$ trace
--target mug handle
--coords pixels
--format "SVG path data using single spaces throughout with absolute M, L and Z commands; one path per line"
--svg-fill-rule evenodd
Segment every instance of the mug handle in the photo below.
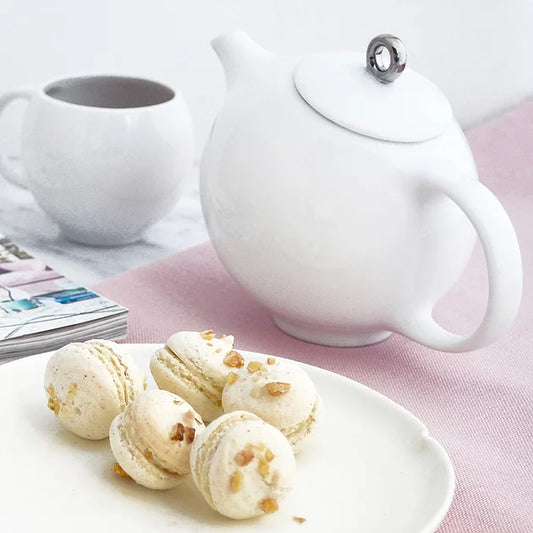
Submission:
M 516 317 L 520 303 L 522 291 L 522 267 L 520 251 L 517 238 L 511 222 L 503 207 L 491 191 L 477 180 L 469 176 L 451 176 L 438 173 L 422 178 L 420 185 L 423 189 L 441 192 L 450 198 L 467 216 L 477 232 L 483 248 L 488 271 L 489 287 L 489 295 L 485 314 L 481 323 L 475 331 L 467 335 L 454 334 L 441 326 L 432 318 L 432 309 L 421 309 L 417 310 L 397 325 L 396 331 L 428 347 L 443 351 L 460 352 L 475 350 L 492 342 L 509 328 Z
M 18 186 L 27 189 L 26 178 L 20 169 L 18 169 L 9 162 L 7 155 L 0 152 L 0 174 L 9 181 Z M 0 96 L 0 115 L 11 101 L 21 98 L 29 101 L 32 96 L 33 90 L 26 88 L 23 88 L 8 92 Z

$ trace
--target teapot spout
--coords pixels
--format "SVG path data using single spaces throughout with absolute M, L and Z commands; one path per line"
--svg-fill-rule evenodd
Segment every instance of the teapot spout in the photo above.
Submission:
M 245 79 L 262 70 L 262 63 L 274 55 L 260 46 L 256 43 L 243 31 L 236 31 L 231 33 L 222 35 L 213 39 L 211 44 L 218 56 L 223 66 L 228 86 L 232 85 L 239 79 Z

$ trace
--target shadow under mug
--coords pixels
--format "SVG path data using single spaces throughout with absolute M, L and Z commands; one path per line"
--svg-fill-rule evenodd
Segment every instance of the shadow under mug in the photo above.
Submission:
M 139 239 L 145 229 L 169 211 L 177 200 L 180 182 L 192 170 L 193 138 L 191 117 L 184 99 L 180 93 L 158 82 L 139 78 L 109 75 L 93 75 L 55 80 L 35 89 L 21 89 L 0 95 L 0 114 L 10 101 L 20 98 L 28 100 L 22 131 L 22 170 L 16 168 L 0 153 L 0 173 L 13 183 L 30 189 L 39 205 L 58 224 L 65 238 L 90 245 L 113 245 L 126 244 Z

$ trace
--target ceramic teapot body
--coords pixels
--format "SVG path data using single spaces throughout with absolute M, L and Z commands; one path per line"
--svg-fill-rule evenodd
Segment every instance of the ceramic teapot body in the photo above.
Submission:
M 431 309 L 461 275 L 469 259 L 477 235 L 474 229 L 451 189 L 462 188 L 458 178 L 450 180 L 442 175 L 467 176 L 467 186 L 480 187 L 470 149 L 457 123 L 453 120 L 440 136 L 423 142 L 400 143 L 376 139 L 347 130 L 315 112 L 295 89 L 292 76 L 300 58 L 278 58 L 250 44 L 241 33 L 218 40 L 215 47 L 222 58 L 229 81 L 226 103 L 218 116 L 203 157 L 201 177 L 202 202 L 207 225 L 216 250 L 229 272 L 271 312 L 277 325 L 289 334 L 312 342 L 340 346 L 357 346 L 380 341 L 395 331 L 442 349 L 467 349 L 466 339 L 444 331 L 431 318 Z M 426 338 L 416 338 L 420 328 L 424 329 Z M 441 187 L 442 181 L 451 182 L 450 189 Z

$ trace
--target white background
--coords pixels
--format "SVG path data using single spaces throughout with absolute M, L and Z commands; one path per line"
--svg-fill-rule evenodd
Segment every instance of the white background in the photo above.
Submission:
M 461 124 L 466 127 L 513 105 L 533 94 L 533 1 L 529 0 L 213 0 L 118 0 L 114 1 L 32 0 L 0 0 L 0 92 L 21 85 L 35 85 L 63 75 L 100 72 L 131 74 L 154 78 L 182 90 L 190 106 L 195 125 L 197 156 L 201 150 L 224 93 L 223 73 L 209 43 L 216 34 L 243 28 L 262 45 L 278 53 L 297 54 L 314 51 L 344 49 L 364 51 L 369 40 L 379 33 L 394 33 L 404 40 L 408 51 L 408 64 L 437 83 L 448 96 Z M 17 153 L 23 103 L 14 103 L 0 120 L 0 145 L 11 154 Z

